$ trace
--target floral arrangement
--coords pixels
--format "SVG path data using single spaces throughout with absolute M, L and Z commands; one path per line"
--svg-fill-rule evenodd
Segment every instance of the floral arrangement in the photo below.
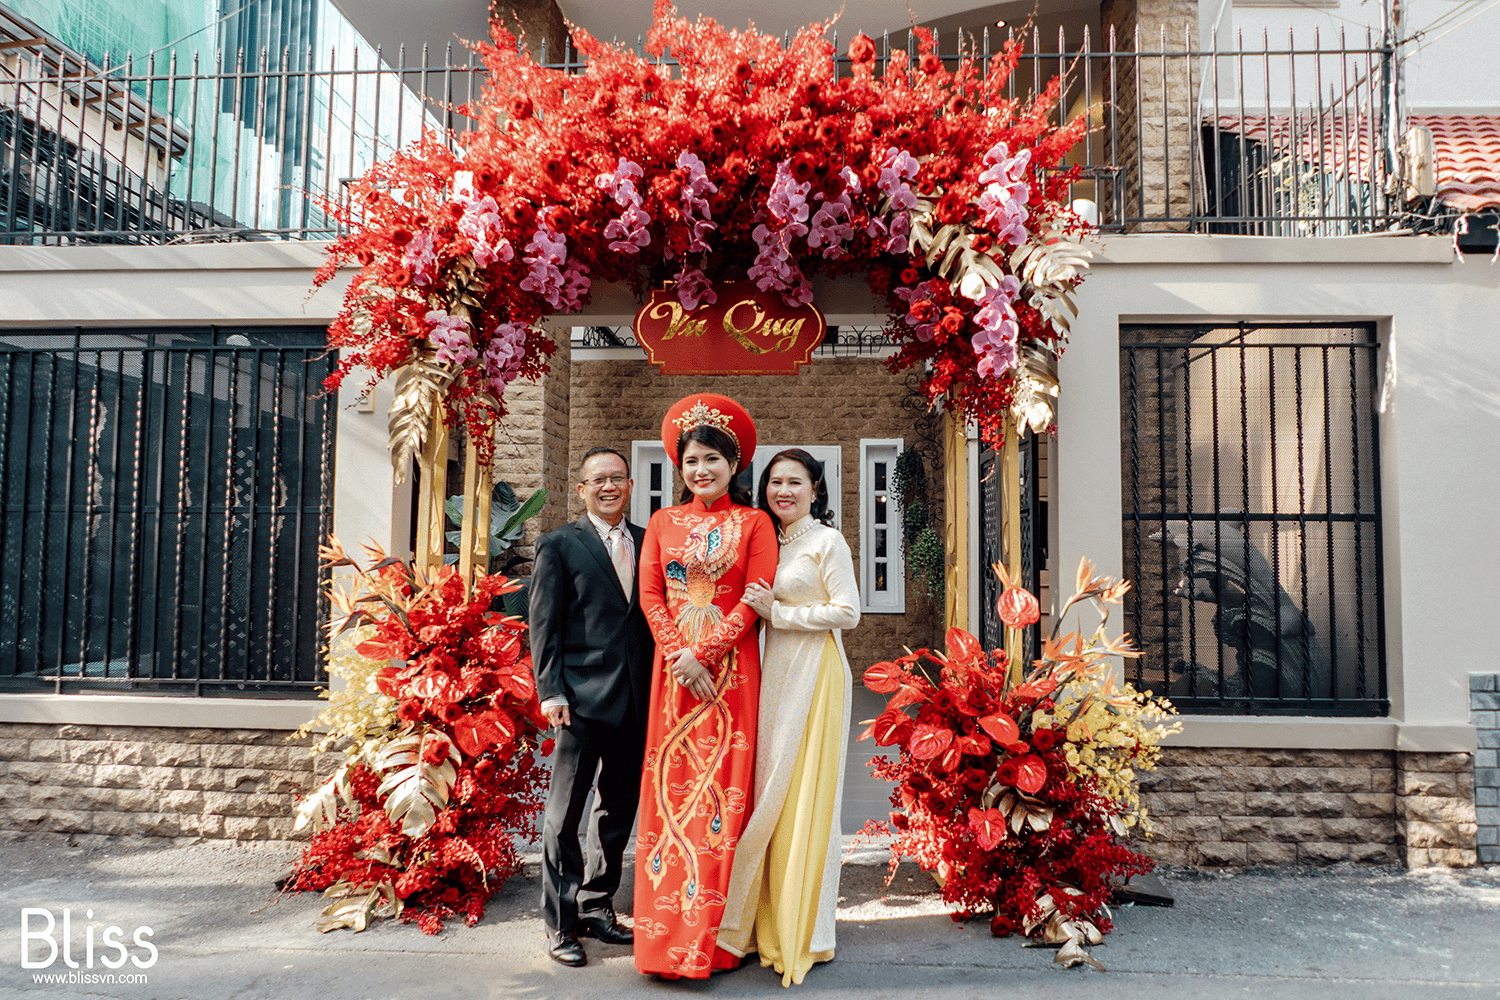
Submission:
M 1022 49 L 1013 39 L 984 67 L 971 54 L 944 60 L 930 32 L 917 27 L 918 57 L 897 50 L 882 60 L 872 39 L 858 34 L 841 61 L 824 35 L 832 22 L 810 25 L 789 41 L 678 17 L 668 0 L 658 0 L 644 56 L 572 31 L 588 68 L 574 75 L 538 66 L 501 27 L 490 45 L 477 45 L 490 77 L 481 99 L 458 109 L 477 124 L 458 136 L 428 133 L 351 184 L 348 203 L 332 207 L 351 234 L 333 244 L 317 282 L 357 264 L 329 344 L 343 349 L 330 389 L 361 365 L 376 379 L 406 371 L 391 414 L 392 456 L 399 469 L 422 447 L 433 412 L 482 431 L 504 415 L 503 392 L 512 379 L 540 375 L 554 347 L 539 324 L 581 309 L 598 282 L 625 282 L 637 292 L 671 281 L 685 310 L 715 301 L 713 281 L 745 278 L 794 305 L 811 301 L 815 276 L 864 273 L 872 292 L 893 309 L 887 333 L 901 346 L 892 368 L 922 367 L 928 396 L 972 420 L 996 443 L 1008 409 L 1040 429 L 1051 423 L 1051 357 L 1062 350 L 1088 251 L 1075 241 L 1085 224 L 1064 205 L 1070 172 L 1055 169 L 1087 128 L 1084 116 L 1060 127 L 1050 122 L 1060 95 L 1060 81 L 1025 103 L 1004 96 Z
M 1160 722 L 1173 712 L 1169 702 L 1115 683 L 1107 656 L 1139 656 L 1125 638 L 1106 638 L 1107 605 L 1120 602 L 1129 584 L 1094 575 L 1086 559 L 1079 568 L 1076 593 L 1066 604 L 1030 671 L 998 649 L 987 653 L 969 632 L 949 629 L 946 652 L 924 648 L 866 669 L 863 683 L 872 690 L 890 696 L 886 709 L 861 736 L 898 749 L 898 758 L 878 757 L 871 763 L 876 776 L 896 782 L 890 825 L 872 824 L 867 833 L 894 832 L 891 871 L 906 856 L 937 876 L 958 920 L 988 911 L 994 935 L 1022 934 L 1060 947 L 1056 961 L 1066 966 L 1085 962 L 1103 969 L 1084 949 L 1112 928 L 1107 904 L 1120 879 L 1152 870 L 1153 861 L 1125 845 L 1130 827 L 1150 828 L 1136 785 L 1136 774 L 1156 765 L 1160 740 L 1177 727 Z M 1040 621 L 1036 597 L 1007 580 L 1003 565 L 995 565 L 1005 585 L 997 610 L 1008 629 L 1017 631 Z M 1057 635 L 1070 608 L 1084 601 L 1097 605 L 1102 619 L 1093 636 Z
M 537 703 L 529 654 L 523 647 L 524 625 L 490 611 L 496 599 L 519 588 L 502 576 L 479 575 L 470 593 L 453 567 L 443 566 L 429 575 L 371 546 L 372 567 L 363 570 L 333 540 L 319 551 L 327 568 L 352 568 L 356 586 L 331 592 L 339 615 L 329 627 L 335 639 L 328 670 L 346 684 L 326 694 L 331 704 L 298 734 L 327 730 L 312 752 L 341 746 L 345 760 L 334 774 L 298 804 L 296 829 L 311 827 L 315 834 L 287 881 L 289 889 L 321 891 L 333 899 L 317 925 L 324 932 L 344 926 L 363 931 L 372 917 L 399 917 L 434 935 L 451 916 L 475 925 L 494 891 L 522 867 L 514 842 L 518 833 L 531 837 L 544 800 L 546 774 L 534 755 L 538 732 L 547 725 Z M 550 739 L 540 744 L 543 756 L 551 752 Z

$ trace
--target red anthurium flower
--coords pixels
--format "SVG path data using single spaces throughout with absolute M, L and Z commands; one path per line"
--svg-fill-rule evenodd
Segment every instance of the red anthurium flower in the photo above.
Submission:
M 993 714 L 981 717 L 977 720 L 980 726 L 996 741 L 1002 744 L 1006 744 L 1015 741 L 1019 736 L 1019 728 L 1014 719 L 1001 711 Z
M 861 737 L 873 736 L 878 746 L 892 746 L 904 742 L 911 731 L 913 724 L 910 718 L 898 709 L 887 708 Z
M 898 690 L 905 673 L 889 661 L 882 661 L 872 665 L 864 671 L 862 679 L 865 686 L 870 690 L 877 693 L 888 694 Z
M 930 759 L 939 755 L 951 745 L 954 734 L 950 729 L 926 723 L 914 725 L 908 741 L 908 746 L 913 757 L 920 760 Z
M 982 756 L 989 753 L 991 749 L 990 740 L 983 736 L 975 735 L 967 735 L 956 738 L 955 745 L 965 754 L 975 756 Z
M 406 659 L 406 643 L 400 642 L 390 642 L 377 637 L 369 639 L 356 645 L 356 651 L 360 656 L 373 660 Z
M 942 772 L 951 772 L 957 770 L 962 762 L 963 750 L 955 744 L 951 744 L 935 759 L 935 767 Z
M 982 809 L 971 807 L 968 812 L 969 828 L 975 832 L 980 847 L 987 851 L 992 850 L 1006 838 L 1007 832 L 1005 816 L 998 808 Z
M 1058 685 L 1056 680 L 1050 677 L 1042 677 L 1021 685 L 1012 691 L 1012 696 L 1021 699 L 1037 699 L 1052 693 Z
M 1040 618 L 1039 604 L 1034 596 L 1027 590 L 1017 587 L 1010 587 L 1003 592 L 997 603 L 997 613 L 1005 624 L 1013 628 L 1021 628 L 1036 623 Z
M 950 658 L 955 661 L 965 663 L 971 663 L 984 658 L 983 646 L 976 637 L 969 632 L 961 628 L 954 627 L 947 630 L 945 641 Z
M 501 667 L 496 671 L 497 687 L 505 691 L 521 702 L 535 697 L 535 682 L 529 663 L 512 663 Z
M 454 741 L 466 755 L 476 756 L 495 745 L 505 742 L 514 731 L 514 724 L 508 715 L 497 710 L 475 714 L 465 714 L 450 723 Z
M 1048 776 L 1046 764 L 1041 758 L 1035 755 L 1028 754 L 1015 762 L 1017 767 L 1018 774 L 1014 784 L 1020 791 L 1030 794 L 1034 794 L 1040 791 L 1046 783 Z
M 458 700 L 463 694 L 451 677 L 443 673 L 429 672 L 412 679 L 408 688 L 411 696 L 442 703 Z

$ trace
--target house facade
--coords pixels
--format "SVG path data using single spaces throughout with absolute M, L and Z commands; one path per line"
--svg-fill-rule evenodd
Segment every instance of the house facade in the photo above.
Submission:
M 1144 779 L 1158 831 L 1145 848 L 1165 862 L 1214 865 L 1368 862 L 1463 864 L 1500 860 L 1499 666 L 1482 632 L 1499 545 L 1485 515 L 1500 467 L 1500 415 L 1487 374 L 1500 369 L 1500 270 L 1489 262 L 1500 195 L 1500 94 L 1450 72 L 1478 37 L 1500 38 L 1497 16 L 1404 7 L 1402 23 L 1361 6 L 1141 3 L 1041 9 L 1035 58 L 1016 75 L 1020 95 L 1071 66 L 1067 102 L 1100 125 L 1074 154 L 1079 211 L 1096 213 L 1102 232 L 1064 358 L 1056 434 L 1024 444 L 1028 566 L 1046 606 L 1083 557 L 1136 585 L 1124 614 L 1146 655 L 1121 667 L 1125 679 L 1173 698 L 1185 716 L 1161 770 Z M 20 11 L 9 40 L 39 39 L 3 102 L 9 110 L 9 245 L 0 247 L 5 506 L 0 564 L 0 743 L 9 755 L 0 827 L 18 834 L 290 838 L 290 793 L 313 779 L 315 763 L 283 737 L 316 712 L 318 579 L 313 553 L 323 534 L 411 550 L 411 484 L 396 486 L 385 447 L 390 385 L 319 398 L 318 336 L 340 306 L 337 282 L 310 293 L 329 223 L 284 191 L 293 184 L 336 199 L 339 179 L 432 119 L 432 54 L 355 62 L 352 51 L 309 68 L 281 62 L 287 79 L 211 144 L 181 101 L 188 90 L 243 110 L 243 73 L 184 75 L 172 95 L 111 80 L 97 56 Z M 973 571 L 939 601 L 904 566 L 891 478 L 903 452 L 921 455 L 947 556 L 984 568 L 998 556 L 994 461 L 977 439 L 944 442 L 903 376 L 885 369 L 880 307 L 851 284 L 818 288 L 832 334 L 796 376 L 663 376 L 629 337 L 634 299 L 610 291 L 554 332 L 559 349 L 542 381 L 512 387 L 496 477 L 550 495 L 537 529 L 579 516 L 573 474 L 589 446 L 612 445 L 633 459 L 637 519 L 676 496 L 657 438 L 664 408 L 696 388 L 734 395 L 756 416 L 764 451 L 808 446 L 836 471 L 837 522 L 855 552 L 865 609 L 847 644 L 855 669 L 940 638 L 948 624 L 992 631 L 993 582 Z M 623 34 L 614 5 L 529 5 L 513 13 L 556 61 L 561 14 L 601 35 Z M 944 35 L 1000 33 L 1001 10 L 955 2 L 917 12 Z M 430 31 L 370 5 L 344 4 L 354 31 L 374 40 Z M 905 5 L 882 25 L 848 25 L 905 46 Z M 444 95 L 468 93 L 478 82 L 445 58 Z M 73 104 L 66 78 L 88 65 L 101 83 Z M 113 163 L 63 178 L 59 162 Z

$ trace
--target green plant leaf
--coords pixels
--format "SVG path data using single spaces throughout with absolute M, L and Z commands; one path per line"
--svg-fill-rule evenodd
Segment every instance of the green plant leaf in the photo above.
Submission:
M 541 510 L 547 498 L 546 488 L 538 488 L 509 518 L 496 534 L 507 547 L 520 537 L 524 529 L 524 522 Z

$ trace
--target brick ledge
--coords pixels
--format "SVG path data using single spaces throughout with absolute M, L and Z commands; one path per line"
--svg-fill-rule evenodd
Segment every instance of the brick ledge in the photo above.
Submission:
M 153 697 L 147 696 L 102 695 L 0 694 L 0 723 L 62 724 L 237 729 L 295 730 L 314 716 L 327 703 L 321 699 L 260 699 Z
M 1185 715 L 1179 717 L 1184 731 L 1164 741 L 1166 746 L 1227 748 L 1244 747 L 1300 749 L 1365 749 L 1422 752 L 1473 752 L 1477 747 L 1477 732 L 1471 724 L 1416 724 L 1385 718 L 1265 717 Z

